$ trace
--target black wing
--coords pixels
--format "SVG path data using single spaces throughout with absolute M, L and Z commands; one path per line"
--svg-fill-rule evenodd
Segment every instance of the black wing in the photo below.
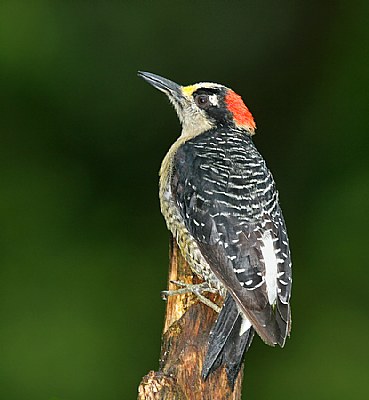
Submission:
M 216 132 L 211 130 L 184 143 L 178 150 L 173 160 L 172 191 L 187 229 L 197 242 L 199 248 L 214 273 L 223 284 L 252 324 L 257 332 L 266 343 L 273 345 L 277 343 L 283 345 L 286 331 L 285 325 L 289 325 L 289 308 L 285 307 L 289 300 L 289 293 L 283 295 L 286 302 L 278 300 L 280 311 L 277 318 L 269 301 L 265 279 L 265 267 L 261 250 L 261 237 L 266 230 L 285 229 L 277 224 L 280 222 L 278 201 L 273 179 L 262 158 L 255 148 L 250 138 L 242 132 Z M 278 268 L 286 268 L 285 264 L 280 264 Z M 282 287 L 290 290 L 286 285 Z

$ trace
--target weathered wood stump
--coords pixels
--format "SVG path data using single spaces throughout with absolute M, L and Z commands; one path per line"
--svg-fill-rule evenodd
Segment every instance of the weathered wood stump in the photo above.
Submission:
M 209 307 L 199 302 L 195 295 L 189 294 L 168 297 L 162 340 L 159 371 L 151 371 L 142 379 L 138 391 L 138 400 L 240 400 L 243 374 L 242 367 L 235 384 L 234 391 L 232 392 L 227 380 L 225 369 L 221 367 L 204 382 L 201 377 L 201 370 L 207 347 L 207 342 L 210 330 L 216 318 L 216 313 Z M 199 283 L 198 278 L 193 275 L 188 265 L 182 256 L 176 242 L 172 239 L 171 244 L 169 274 L 169 290 L 178 289 L 170 281 L 180 281 L 190 283 Z M 217 305 L 222 303 L 223 299 L 214 295 L 208 295 Z

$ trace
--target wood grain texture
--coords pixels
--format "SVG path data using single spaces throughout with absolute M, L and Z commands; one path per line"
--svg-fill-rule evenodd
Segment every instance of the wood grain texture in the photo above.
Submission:
M 204 382 L 201 377 L 201 370 L 207 347 L 207 343 L 210 330 L 216 318 L 216 314 L 212 309 L 201 303 L 192 293 L 168 297 L 162 340 L 161 352 L 159 364 L 159 371 L 151 371 L 142 379 L 138 391 L 138 400 L 240 400 L 243 374 L 242 367 L 235 384 L 234 391 L 232 392 L 227 380 L 225 369 L 221 367 Z M 170 281 L 174 280 L 191 283 L 199 283 L 198 278 L 193 275 L 188 265 L 182 256 L 174 240 L 171 243 L 168 285 L 170 290 L 177 288 Z M 218 304 L 222 303 L 223 299 L 212 295 L 208 297 Z

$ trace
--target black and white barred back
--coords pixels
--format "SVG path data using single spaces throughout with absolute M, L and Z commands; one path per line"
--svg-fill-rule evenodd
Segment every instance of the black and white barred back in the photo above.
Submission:
M 209 130 L 187 141 L 179 147 L 174 157 L 171 178 L 171 191 L 188 233 L 195 239 L 197 245 L 212 271 L 232 297 L 237 307 L 248 319 L 265 342 L 283 346 L 290 329 L 291 262 L 286 228 L 278 202 L 278 197 L 273 178 L 262 157 L 256 149 L 250 137 L 244 131 L 227 128 L 223 130 L 218 128 Z

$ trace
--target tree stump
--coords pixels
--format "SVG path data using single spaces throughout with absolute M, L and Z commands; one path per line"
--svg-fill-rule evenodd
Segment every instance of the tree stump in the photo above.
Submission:
M 182 295 L 170 296 L 167 301 L 166 314 L 163 329 L 159 371 L 150 371 L 142 380 L 138 389 L 138 400 L 240 400 L 243 375 L 242 367 L 235 384 L 234 391 L 230 389 L 224 367 L 219 368 L 204 382 L 201 377 L 201 373 L 203 362 L 207 349 L 209 334 L 217 316 L 215 311 L 209 307 L 199 302 L 194 294 L 183 294 Z M 198 278 L 193 275 L 188 265 L 182 256 L 175 240 L 172 238 L 171 243 L 168 285 L 170 290 L 178 289 L 170 281 L 180 281 L 190 283 L 199 283 Z M 218 304 L 222 304 L 223 298 L 209 294 L 209 298 Z

